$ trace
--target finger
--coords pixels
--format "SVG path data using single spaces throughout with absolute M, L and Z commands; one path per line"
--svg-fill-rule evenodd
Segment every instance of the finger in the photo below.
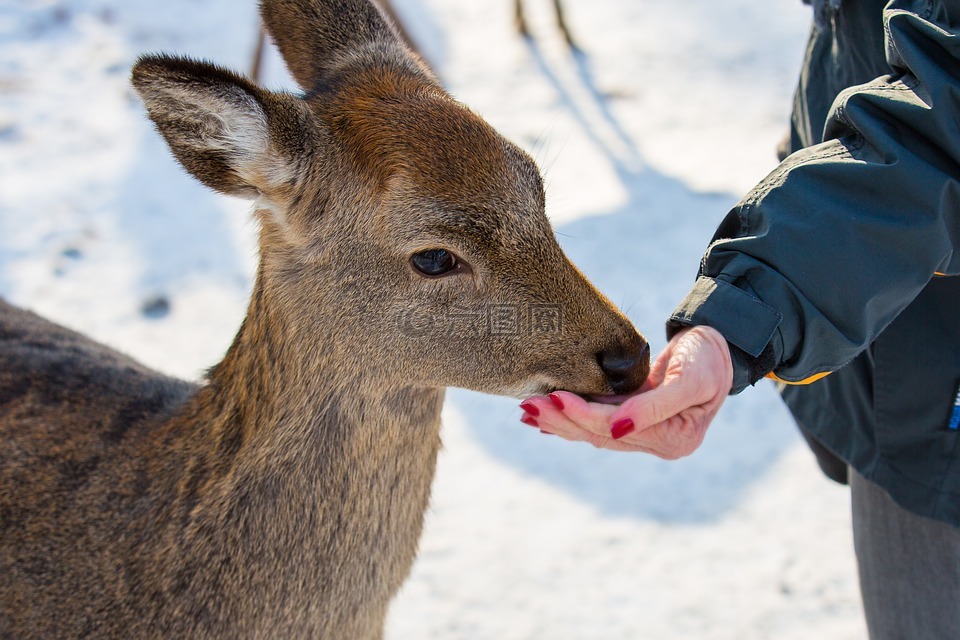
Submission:
M 629 418 L 633 420 L 638 430 L 642 430 L 679 414 L 684 410 L 703 405 L 715 399 L 718 393 L 709 371 L 705 372 L 687 363 L 680 362 L 664 379 L 663 383 L 650 391 L 636 396 L 625 402 L 612 416 L 613 421 Z
M 639 434 L 631 443 L 649 447 L 659 457 L 669 460 L 674 460 L 690 455 L 702 444 L 710 418 L 699 408 L 671 418 L 666 421 L 653 426 Z
M 569 440 L 578 441 L 583 439 L 581 435 L 582 429 L 567 419 L 561 413 L 557 413 L 547 417 L 543 416 L 537 418 L 538 426 L 541 430 L 551 434 L 557 435 Z
M 613 439 L 595 434 L 590 434 L 583 441 L 596 448 L 620 452 L 625 452 L 651 454 L 663 457 L 645 446 Z
M 689 408 L 689 399 L 682 394 L 683 389 L 679 382 L 672 385 L 661 386 L 630 399 L 622 405 L 613 413 L 607 426 L 608 430 L 618 427 L 622 437 L 628 434 L 623 431 L 629 431 L 625 425 L 633 424 L 634 430 L 644 431 L 676 415 L 685 409 Z
M 668 365 L 673 349 L 671 343 L 655 358 L 652 364 L 647 378 L 641 387 L 641 390 L 649 390 L 661 386 L 665 378 Z
M 575 394 L 563 391 L 552 392 L 549 396 L 537 396 L 529 398 L 520 405 L 522 409 L 530 413 L 535 413 L 536 419 L 542 426 L 546 426 L 555 431 L 564 430 L 580 431 L 576 426 L 576 420 L 566 413 L 571 406 L 585 404 L 584 400 Z
M 524 415 L 520 419 L 523 423 L 540 429 L 546 432 L 560 436 L 566 439 L 578 441 L 584 438 L 582 434 L 583 430 L 576 426 L 562 411 L 563 400 L 558 397 L 554 398 L 547 396 L 535 396 L 525 399 L 519 407 L 524 410 Z
M 630 444 L 647 448 L 654 454 L 666 459 L 676 459 L 690 455 L 702 444 L 707 428 L 717 414 L 725 399 L 726 395 L 720 395 L 706 403 L 685 409 L 676 415 L 626 435 L 622 440 Z
M 572 422 L 567 422 L 556 431 L 556 434 L 569 441 L 574 441 L 585 442 L 596 448 L 606 449 L 615 451 L 626 452 L 636 452 L 651 453 L 652 451 L 647 447 L 643 445 L 630 442 L 624 442 L 613 439 L 607 434 L 598 434 L 583 428 Z
M 567 440 L 586 442 L 595 447 L 623 452 L 641 452 L 655 455 L 662 458 L 674 457 L 658 448 L 659 443 L 657 438 L 649 438 L 650 443 L 643 439 L 639 441 L 625 441 L 612 438 L 605 418 L 598 420 L 592 418 L 586 421 L 590 426 L 585 429 L 586 425 L 572 419 L 568 413 L 583 420 L 584 414 L 593 417 L 598 410 L 606 413 L 617 408 L 588 402 L 574 394 L 560 391 L 548 396 L 536 396 L 526 399 L 520 406 L 526 411 L 521 419 L 524 423 L 551 434 L 557 435 Z
M 575 394 L 560 391 L 552 394 L 553 400 L 563 406 L 562 413 L 569 421 L 582 428 L 596 434 L 609 435 L 607 427 L 610 418 L 617 409 L 617 406 L 590 402 Z
M 616 445 L 604 426 L 608 414 L 616 408 L 588 402 L 571 392 L 557 391 L 546 397 L 540 396 L 529 398 L 520 405 L 527 412 L 521 421 L 571 441 L 585 441 L 596 447 L 625 451 L 637 450 L 625 445 Z M 534 412 L 538 412 L 535 417 L 530 416 Z
M 619 441 L 611 437 L 609 432 L 605 432 L 601 429 L 599 433 L 586 429 L 567 418 L 564 412 L 560 411 L 556 403 L 547 397 L 530 397 L 520 405 L 525 409 L 521 421 L 546 433 L 558 436 L 566 440 L 574 442 L 585 442 L 594 447 L 623 452 L 640 452 L 652 454 L 662 458 L 670 458 L 670 455 L 652 447 L 646 442 L 629 442 Z M 534 406 L 539 415 L 533 416 L 530 410 Z M 653 437 L 653 445 L 658 444 Z
M 524 400 L 519 406 L 524 412 L 520 421 L 528 425 L 542 428 L 555 423 L 566 421 L 562 413 L 558 411 L 557 407 L 548 396 L 531 396 Z

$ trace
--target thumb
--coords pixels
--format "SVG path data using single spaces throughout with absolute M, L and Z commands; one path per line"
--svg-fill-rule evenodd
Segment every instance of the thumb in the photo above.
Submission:
M 625 401 L 612 417 L 613 421 L 630 418 L 638 430 L 667 420 L 686 410 L 715 400 L 718 394 L 724 396 L 729 391 L 732 374 L 729 352 L 725 341 L 721 335 L 709 327 L 694 327 L 675 336 L 657 359 L 651 372 L 651 377 L 656 386 Z
M 672 344 L 668 344 L 666 348 L 658 354 L 651 367 L 647 377 L 640 389 L 640 392 L 646 392 L 662 385 L 665 378 L 670 357 Z
M 647 392 L 639 394 L 630 398 L 619 407 L 610 418 L 611 424 L 626 418 L 630 418 L 639 431 L 666 420 L 699 403 L 695 387 L 691 378 L 683 376 L 676 376 Z

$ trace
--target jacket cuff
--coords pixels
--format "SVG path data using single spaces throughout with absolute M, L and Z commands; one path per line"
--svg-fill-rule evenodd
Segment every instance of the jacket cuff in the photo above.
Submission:
M 735 394 L 755 383 L 776 367 L 777 359 L 774 337 L 783 317 L 778 311 L 747 292 L 725 281 L 701 276 L 688 294 L 673 313 L 667 323 L 667 335 L 670 339 L 685 326 L 708 325 L 720 332 L 729 343 L 734 372 L 733 386 L 730 393 Z

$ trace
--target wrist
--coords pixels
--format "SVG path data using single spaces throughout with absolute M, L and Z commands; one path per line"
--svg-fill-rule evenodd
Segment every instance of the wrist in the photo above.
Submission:
M 709 346 L 709 351 L 714 355 L 710 360 L 712 369 L 719 374 L 718 387 L 726 396 L 732 392 L 736 370 L 733 359 L 732 350 L 734 349 L 719 331 L 707 325 L 682 326 L 673 333 L 671 340 L 677 340 L 688 334 L 694 334 L 704 344 Z
M 773 346 L 768 344 L 758 356 L 754 358 L 735 345 L 730 342 L 716 329 L 708 325 L 682 325 L 678 323 L 669 323 L 668 328 L 668 337 L 672 340 L 691 331 L 695 331 L 716 347 L 716 351 L 723 362 L 722 367 L 728 375 L 729 386 L 728 395 L 737 395 L 747 387 L 755 385 L 757 381 L 765 377 L 776 366 Z
M 723 335 L 717 330 L 707 325 L 700 325 L 692 329 L 702 334 L 705 340 L 714 347 L 714 350 L 719 359 L 718 370 L 722 372 L 722 376 L 720 380 L 720 389 L 724 395 L 730 394 L 733 384 L 735 370 L 731 351 L 732 347 Z

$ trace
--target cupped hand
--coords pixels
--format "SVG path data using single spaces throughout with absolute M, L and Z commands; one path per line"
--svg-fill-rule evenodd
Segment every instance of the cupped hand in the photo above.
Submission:
M 728 345 L 720 333 L 708 326 L 695 326 L 676 334 L 655 361 L 648 378 L 639 390 L 616 405 L 597 397 L 598 402 L 590 402 L 573 393 L 558 391 L 546 396 L 533 396 L 520 404 L 525 413 L 521 419 L 524 423 L 569 440 L 588 442 L 596 447 L 614 450 L 647 452 L 665 459 L 675 459 L 688 456 L 701 445 L 707 428 L 732 388 L 733 369 Z

